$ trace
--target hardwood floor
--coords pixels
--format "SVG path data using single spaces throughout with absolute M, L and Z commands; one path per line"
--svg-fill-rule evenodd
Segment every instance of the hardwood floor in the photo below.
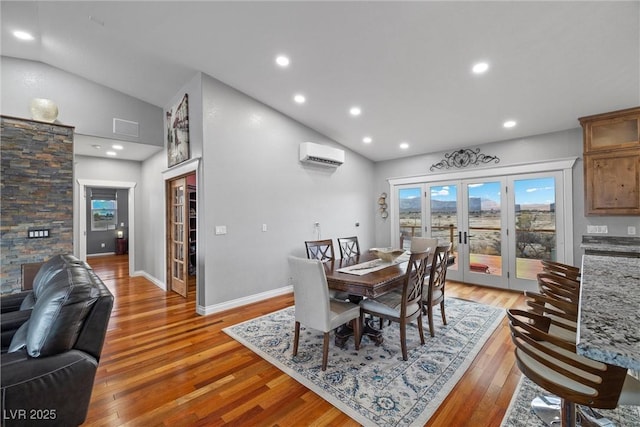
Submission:
M 128 278 L 128 259 L 125 255 L 89 258 L 89 262 L 115 296 L 114 307 L 92 394 L 86 426 L 215 426 L 219 425 L 284 426 L 303 425 L 354 426 L 358 424 L 318 396 L 222 332 L 223 328 L 294 304 L 292 294 L 274 298 L 253 305 L 206 316 L 195 314 L 195 293 L 192 289 L 187 299 L 163 291 L 142 277 Z M 499 426 L 521 374 L 515 363 L 506 318 L 492 335 L 461 380 L 429 421 L 427 426 Z M 518 293 L 450 282 L 447 286 L 448 295 L 506 308 L 523 305 L 524 298 Z

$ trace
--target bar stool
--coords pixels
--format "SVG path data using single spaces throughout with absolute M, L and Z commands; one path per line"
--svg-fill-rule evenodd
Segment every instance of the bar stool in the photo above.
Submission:
M 566 264 L 560 263 L 555 261 L 545 260 L 540 260 L 544 271 L 549 273 L 558 275 L 576 281 L 580 281 L 580 268 Z
M 627 369 L 596 361 L 575 353 L 575 343 L 571 343 L 547 333 L 552 319 L 531 312 L 515 309 L 507 309 L 512 340 L 516 347 L 516 363 L 523 374 L 543 388 L 561 399 L 560 409 L 562 427 L 574 427 L 576 423 L 576 404 L 603 409 L 612 409 L 620 405 L 640 405 L 640 381 L 627 374 Z

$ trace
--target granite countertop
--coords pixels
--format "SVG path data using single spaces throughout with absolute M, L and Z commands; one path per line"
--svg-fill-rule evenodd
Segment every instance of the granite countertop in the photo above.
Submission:
M 619 252 L 640 254 L 640 237 L 592 236 L 588 235 L 583 237 L 580 247 L 586 250 L 591 250 L 601 252 Z
M 579 329 L 577 352 L 592 359 L 640 371 L 640 258 L 632 257 L 593 255 L 584 254 L 582 261 L 581 276 L 581 291 Z

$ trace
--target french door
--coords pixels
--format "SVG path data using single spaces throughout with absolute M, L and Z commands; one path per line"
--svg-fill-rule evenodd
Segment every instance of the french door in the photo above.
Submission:
M 184 297 L 187 297 L 188 282 L 188 225 L 189 216 L 186 178 L 182 177 L 168 181 L 168 216 L 168 250 L 169 258 L 168 267 L 169 289 L 179 294 Z
M 563 195 L 562 172 L 540 173 L 427 182 L 395 186 L 397 232 L 403 242 L 414 236 L 436 237 L 441 242 L 452 242 L 452 256 L 447 275 L 448 279 L 502 288 L 522 290 L 536 288 L 536 275 L 541 269 L 540 259 L 557 259 L 559 246 L 564 247 L 563 216 L 555 213 L 562 205 Z

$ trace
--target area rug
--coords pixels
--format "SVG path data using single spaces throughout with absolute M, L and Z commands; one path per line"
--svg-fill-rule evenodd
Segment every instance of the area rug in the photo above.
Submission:
M 434 312 L 435 337 L 430 336 L 425 322 L 425 345 L 421 346 L 416 324 L 409 326 L 407 333 L 408 362 L 403 361 L 400 347 L 398 325 L 394 324 L 383 327 L 384 343 L 378 347 L 365 335 L 359 351 L 355 352 L 354 339 L 350 338 L 345 349 L 337 348 L 331 341 L 327 371 L 321 371 L 322 347 L 322 332 L 302 327 L 297 357 L 292 356 L 294 325 L 294 306 L 223 329 L 226 333 L 313 391 L 356 421 L 366 426 L 405 426 L 424 425 L 468 368 L 477 354 L 504 316 L 504 309 L 447 297 L 445 310 L 448 324 L 443 326 L 438 309 Z
M 545 391 L 526 377 L 523 376 L 518 386 L 503 420 L 501 425 L 504 427 L 543 427 L 547 425 L 531 410 L 531 401 L 535 398 L 541 396 L 548 396 L 551 394 Z M 613 410 L 595 410 L 601 415 L 614 422 L 617 427 L 640 427 L 640 407 L 636 406 L 621 406 Z

